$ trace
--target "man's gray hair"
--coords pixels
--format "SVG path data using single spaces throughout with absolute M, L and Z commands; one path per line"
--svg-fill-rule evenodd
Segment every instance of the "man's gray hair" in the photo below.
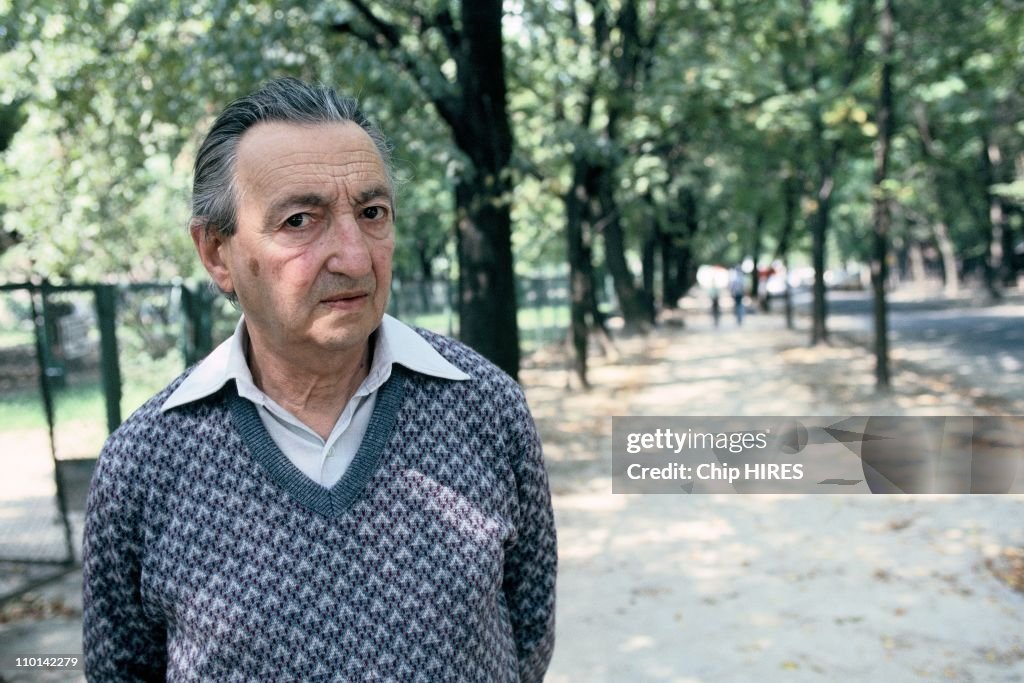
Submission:
M 235 184 L 235 166 L 240 138 L 248 129 L 261 122 L 279 122 L 305 124 L 352 122 L 360 126 L 370 137 L 380 155 L 393 196 L 394 184 L 390 146 L 378 128 L 363 114 L 356 99 L 338 94 L 334 89 L 323 85 L 311 85 L 293 78 L 283 78 L 271 81 L 252 94 L 234 101 L 218 116 L 198 151 L 194 168 L 191 228 L 207 231 L 213 230 L 225 237 L 233 235 L 237 226 L 237 190 Z

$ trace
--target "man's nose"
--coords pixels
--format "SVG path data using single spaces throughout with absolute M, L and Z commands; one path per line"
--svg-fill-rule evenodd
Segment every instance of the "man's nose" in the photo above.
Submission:
M 325 246 L 329 250 L 326 266 L 330 272 L 347 276 L 351 278 L 359 278 L 368 275 L 372 270 L 372 262 L 369 245 L 367 239 L 354 216 L 346 215 L 336 219 L 324 235 Z

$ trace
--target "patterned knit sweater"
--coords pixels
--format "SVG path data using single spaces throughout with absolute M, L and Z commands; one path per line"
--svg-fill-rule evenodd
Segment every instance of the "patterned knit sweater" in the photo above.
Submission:
M 87 677 L 93 681 L 473 681 L 542 681 L 553 647 L 556 544 L 548 484 L 535 427 L 518 385 L 481 357 L 456 341 L 419 331 L 443 356 L 473 378 L 462 383 L 421 375 L 398 366 L 381 390 L 364 441 L 344 477 L 329 490 L 301 475 L 268 436 L 253 405 L 235 394 L 232 382 L 213 397 L 161 413 L 160 406 L 184 375 L 138 410 L 109 439 L 100 456 L 89 497 L 84 544 L 84 641 Z

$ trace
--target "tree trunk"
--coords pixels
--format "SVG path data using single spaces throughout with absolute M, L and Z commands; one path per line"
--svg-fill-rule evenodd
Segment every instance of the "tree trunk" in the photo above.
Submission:
M 516 300 L 511 248 L 511 223 L 508 205 L 487 201 L 488 188 L 469 179 L 462 179 L 456 185 L 457 246 L 459 257 L 459 290 L 458 303 L 461 339 L 513 377 L 517 377 L 519 362 L 518 329 L 516 317 Z
M 776 251 L 775 258 L 782 261 L 785 276 L 784 289 L 784 305 L 787 329 L 794 330 L 794 325 L 792 299 L 789 282 L 790 277 L 788 255 L 790 242 L 795 224 L 800 195 L 800 180 L 794 173 L 788 173 L 783 183 L 783 221 L 780 239 Z
M 878 129 L 878 138 L 875 145 L 874 204 L 874 240 L 871 270 L 874 293 L 875 350 L 876 362 L 875 369 L 876 387 L 880 390 L 887 390 L 890 385 L 887 304 L 885 287 L 888 277 L 887 261 L 888 251 L 888 238 L 891 227 L 891 214 L 889 201 L 884 186 L 888 173 L 889 152 L 894 125 L 892 80 L 893 66 L 893 0 L 883 0 L 881 14 L 879 19 L 882 68 L 879 100 L 876 118 Z
M 811 344 L 828 343 L 826 289 L 824 279 L 826 256 L 826 239 L 830 216 L 831 200 L 834 187 L 834 168 L 838 155 L 838 145 L 834 143 L 830 156 L 823 158 L 819 165 L 819 179 L 817 195 L 818 204 L 812 221 L 812 264 L 814 272 L 812 315 Z
M 677 308 L 676 303 L 678 299 L 677 289 L 678 275 L 678 267 L 676 260 L 678 251 L 674 243 L 672 234 L 664 231 L 660 233 L 658 245 L 660 252 L 662 268 L 662 307 L 667 308 Z
M 593 289 L 593 269 L 590 242 L 589 208 L 592 201 L 588 178 L 589 166 L 584 159 L 576 157 L 573 166 L 573 185 L 565 196 L 567 248 L 570 271 L 570 288 L 571 338 L 573 353 L 573 367 L 577 377 L 584 388 L 590 387 L 587 375 L 588 327 L 587 319 L 595 307 L 595 295 Z
M 923 251 L 920 243 L 915 240 L 910 240 L 907 245 L 907 255 L 909 263 L 910 276 L 910 280 L 917 284 L 923 283 L 927 278 Z
M 939 220 L 933 226 L 933 232 L 942 261 L 943 272 L 944 292 L 947 297 L 956 297 L 959 292 L 959 278 L 954 247 L 948 232 L 948 227 L 945 221 Z
M 679 191 L 679 205 L 683 212 L 679 221 L 684 227 L 683 243 L 675 249 L 676 255 L 676 264 L 673 293 L 674 297 L 674 302 L 687 293 L 695 280 L 694 249 L 694 242 L 700 226 L 697 197 L 692 188 L 684 187 Z
M 0 104 L 0 153 L 6 151 L 15 134 L 21 127 L 27 119 L 22 110 L 22 106 L 25 101 L 22 97 L 9 103 Z M 0 203 L 0 255 L 23 240 L 23 235 L 13 227 L 9 230 L 5 229 L 3 217 L 5 207 Z
M 673 296 L 673 307 L 678 307 L 678 300 L 687 293 L 695 281 L 695 271 L 693 255 L 693 251 L 689 241 L 683 245 L 674 249 L 676 258 L 675 263 L 672 292 Z
M 655 264 L 657 251 L 664 241 L 664 236 L 660 228 L 659 222 L 656 216 L 653 200 L 648 194 L 644 199 L 645 203 L 650 207 L 651 213 L 648 222 L 648 228 L 645 235 L 641 253 L 641 263 L 642 285 L 643 291 L 650 299 L 650 307 L 655 308 L 654 294 L 655 290 Z M 663 282 L 666 275 L 664 258 L 662 258 Z M 663 296 L 662 306 L 667 305 Z
M 1008 215 L 1007 205 L 1003 203 L 1004 212 L 1003 219 L 1004 228 L 1002 233 L 1003 243 L 1003 258 L 1004 270 L 1003 287 L 1016 287 L 1020 268 L 1015 253 L 1015 231 Z
M 989 294 L 994 299 L 1002 299 L 1000 288 L 1004 277 L 1004 263 L 1003 238 L 1005 213 L 1001 199 L 990 191 L 991 185 L 997 181 L 998 168 L 1001 161 L 1000 148 L 990 141 L 987 134 L 981 133 L 982 150 L 980 156 L 981 179 L 987 212 L 982 221 L 987 233 L 984 236 L 987 246 L 986 256 L 984 263 L 985 284 Z
M 760 307 L 762 311 L 767 310 L 767 306 L 762 302 L 760 294 L 760 278 L 759 276 L 763 229 L 765 216 L 765 211 L 763 207 L 759 207 L 754 218 L 754 228 L 752 238 L 752 246 L 751 251 L 752 267 L 750 287 L 750 293 L 751 301 L 761 303 Z
M 613 174 L 609 168 L 602 166 L 600 170 L 600 179 L 597 185 L 602 215 L 602 231 L 605 243 L 605 258 L 608 269 L 611 275 L 623 317 L 625 330 L 631 332 L 646 332 L 653 321 L 653 312 L 648 305 L 642 292 L 636 288 L 633 276 L 626 261 L 624 237 L 613 186 Z
M 923 156 L 931 163 L 927 164 L 927 172 L 931 187 L 940 210 L 942 218 L 932 226 L 938 248 L 942 257 L 944 286 L 945 295 L 951 297 L 958 295 L 960 278 L 956 260 L 955 248 L 949 234 L 948 227 L 954 215 L 948 202 L 947 195 L 940 186 L 940 178 L 935 168 L 939 163 L 932 138 L 926 110 L 922 103 L 916 103 L 913 109 Z
M 420 239 L 416 244 L 417 258 L 419 266 L 419 278 L 421 282 L 419 289 L 419 293 L 421 308 L 421 312 L 425 314 L 430 312 L 432 300 L 433 273 L 432 256 L 429 251 L 425 240 Z
M 459 271 L 460 338 L 516 379 L 520 360 L 511 238 L 510 198 L 512 187 L 507 173 L 514 142 L 506 106 L 506 86 L 501 32 L 503 12 L 501 0 L 486 0 L 460 3 L 465 60 L 458 70 L 460 89 L 459 108 L 461 125 L 453 128 L 455 141 L 474 163 L 456 186 Z

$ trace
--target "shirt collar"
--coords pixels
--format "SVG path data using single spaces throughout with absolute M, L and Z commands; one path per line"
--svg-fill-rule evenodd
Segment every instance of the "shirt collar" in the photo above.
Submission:
M 362 386 L 373 392 L 387 380 L 395 363 L 417 372 L 435 377 L 457 381 L 468 380 L 469 376 L 450 363 L 413 329 L 389 315 L 384 315 L 376 334 L 373 361 L 368 375 Z M 235 380 L 240 395 L 251 400 L 260 399 L 265 396 L 254 384 L 246 359 L 247 334 L 245 329 L 244 318 L 240 318 L 233 334 L 204 359 L 167 399 L 161 406 L 162 413 L 216 393 L 230 380 Z

